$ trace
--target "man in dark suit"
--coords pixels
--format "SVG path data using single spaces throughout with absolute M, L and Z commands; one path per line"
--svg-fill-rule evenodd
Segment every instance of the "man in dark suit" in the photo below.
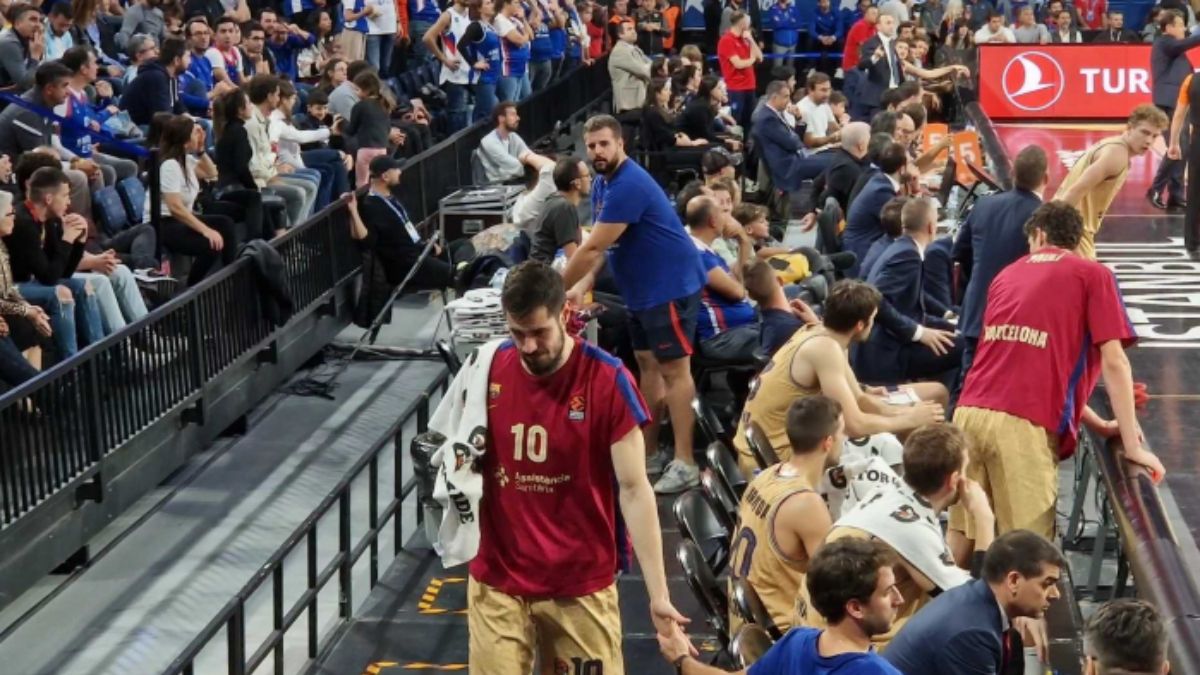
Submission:
M 751 132 L 759 153 L 766 165 L 776 188 L 790 192 L 800 189 L 802 182 L 818 177 L 830 164 L 832 157 L 827 153 L 817 153 L 806 157 L 807 151 L 799 136 L 783 119 L 782 113 L 790 103 L 791 91 L 786 81 L 775 80 L 768 85 L 764 98 L 767 102 L 754 112 L 751 127 Z
M 863 122 L 850 122 L 842 132 L 841 145 L 830 153 L 832 157 L 831 161 L 825 172 L 814 181 L 814 192 L 819 195 L 817 202 L 818 207 L 823 206 L 828 198 L 833 197 L 845 213 L 850 201 L 850 192 L 861 174 L 869 163 L 867 158 L 870 135 L 869 126 Z
M 842 249 L 856 254 L 858 260 L 847 272 L 847 276 L 856 277 L 861 263 L 873 242 L 883 235 L 880 220 L 882 207 L 900 192 L 907 161 L 907 152 L 904 146 L 894 142 L 883 149 L 874 162 L 879 171 L 870 177 L 858 195 L 852 199 L 847 213 L 846 226 L 843 236 Z
M 953 261 L 952 257 L 953 239 L 948 236 L 936 238 L 925 250 L 923 263 L 925 292 L 930 301 L 947 308 L 952 315 L 957 316 L 960 310 L 958 304 L 954 300 Z
M 1101 30 L 1093 41 L 1095 43 L 1138 43 L 1142 41 L 1140 35 L 1124 26 L 1124 16 L 1121 10 L 1111 10 L 1107 12 L 1108 28 Z
M 1200 45 L 1200 34 L 1186 37 L 1186 23 L 1182 14 L 1175 10 L 1161 11 L 1158 20 L 1161 33 L 1151 47 L 1152 102 L 1166 113 L 1168 120 L 1172 117 L 1182 82 L 1194 70 L 1187 56 L 1187 51 Z M 1164 209 L 1171 207 L 1182 208 L 1186 206 L 1183 178 L 1186 161 L 1182 159 L 1176 160 L 1164 157 L 1150 187 L 1147 198 L 1155 208 Z M 1181 144 L 1187 146 L 1186 138 Z M 1164 199 L 1165 193 L 1170 196 Z
M 922 259 L 924 251 L 934 239 L 937 219 L 936 206 L 927 198 L 913 198 L 904 204 L 901 214 L 903 234 L 888 246 L 874 264 L 868 281 L 878 289 L 884 298 L 875 327 L 856 355 L 855 371 L 861 380 L 868 383 L 892 385 L 915 380 L 936 380 L 945 384 L 948 391 L 956 376 L 962 353 L 962 338 L 954 335 L 945 319 L 950 309 L 931 300 L 924 292 Z
M 908 621 L 891 642 L 883 656 L 901 672 L 925 675 L 960 675 L 964 673 L 1024 673 L 1021 630 L 1044 616 L 1051 603 L 1060 597 L 1058 586 L 1065 564 L 1062 554 L 1051 542 L 1028 530 L 1015 530 L 998 537 L 985 554 L 982 564 L 982 578 L 943 592 Z
M 1014 186 L 1012 190 L 985 196 L 975 204 L 959 231 L 953 247 L 952 259 L 960 264 L 967 282 L 958 327 L 965 340 L 964 353 L 959 377 L 954 389 L 955 395 L 959 391 L 973 362 L 987 302 L 987 291 L 996 275 L 1011 263 L 1029 252 L 1028 240 L 1023 227 L 1043 201 L 1039 194 L 1046 184 L 1048 160 L 1045 151 L 1040 146 L 1027 146 L 1017 156 L 1013 164 Z
M 869 120 L 881 106 L 881 99 L 883 92 L 899 85 L 904 78 L 900 60 L 895 50 L 896 30 L 897 25 L 895 17 L 881 13 L 877 23 L 877 34 L 864 42 L 860 50 L 858 68 L 861 72 L 856 96 L 850 96 L 851 100 L 856 102 L 856 119 Z

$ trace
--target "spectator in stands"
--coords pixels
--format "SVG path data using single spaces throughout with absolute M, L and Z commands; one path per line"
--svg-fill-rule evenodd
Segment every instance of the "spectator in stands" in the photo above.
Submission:
M 881 541 L 893 555 L 898 590 L 903 599 L 890 629 L 871 637 L 876 649 L 884 649 L 905 624 L 937 595 L 967 583 L 980 573 L 986 552 L 995 538 L 991 536 L 977 542 L 971 572 L 945 562 L 952 559 L 938 524 L 939 518 L 951 504 L 959 503 L 979 514 L 980 523 L 994 518 L 986 495 L 978 483 L 965 477 L 967 442 L 962 432 L 951 424 L 925 426 L 913 432 L 904 442 L 902 482 L 884 482 L 875 494 L 879 497 L 860 502 L 836 521 L 824 539 L 823 547 L 845 540 Z M 804 625 L 820 628 L 825 626 L 824 618 L 814 611 L 811 594 L 804 587 L 796 607 L 810 610 L 801 618 Z M 909 515 L 902 519 L 892 515 L 901 512 Z
M 1107 13 L 1107 26 L 1094 38 L 1093 43 L 1136 43 L 1141 41 L 1141 37 L 1135 32 L 1125 27 L 1124 22 L 1124 12 L 1111 9 Z
M 348 73 L 348 62 L 339 58 L 332 58 L 326 62 L 322 68 L 318 82 L 314 90 L 323 92 L 327 97 L 349 80 Z M 369 64 L 363 61 L 365 65 L 369 68 Z M 349 106 L 352 110 L 353 102 Z
M 994 10 L 989 13 L 987 23 L 976 32 L 974 38 L 976 45 L 991 43 L 1000 44 L 1017 42 L 1013 30 L 1006 26 L 1003 14 Z
M 894 560 L 885 546 L 877 542 L 846 540 L 823 546 L 809 561 L 805 584 L 810 590 L 814 609 L 827 619 L 829 627 L 825 631 L 809 628 L 791 630 L 750 668 L 738 671 L 738 675 L 791 675 L 801 673 L 837 672 L 846 674 L 902 675 L 872 650 L 871 638 L 876 634 L 888 631 L 902 601 L 893 570 Z M 665 658 L 675 664 L 682 675 L 723 675 L 725 671 L 706 665 L 689 655 L 690 644 L 679 627 L 671 637 L 657 636 Z
M 787 441 L 786 420 L 788 407 L 795 399 L 821 394 L 838 401 L 845 416 L 846 435 L 855 438 L 885 432 L 903 434 L 925 425 L 941 421 L 945 417 L 941 403 L 931 400 L 944 392 L 939 384 L 915 383 L 909 387 L 922 402 L 909 406 L 894 406 L 885 401 L 886 390 L 861 387 L 849 363 L 848 354 L 851 345 L 863 343 L 870 334 L 882 297 L 874 287 L 860 281 L 842 280 L 833 285 L 825 301 L 823 323 L 802 328 L 773 356 L 769 365 L 760 371 L 755 395 L 747 401 L 733 442 L 739 454 L 739 465 L 746 477 L 752 477 L 758 468 L 745 439 L 750 419 L 759 426 L 780 459 L 786 461 L 792 452 Z
M 45 60 L 59 60 L 67 50 L 74 46 L 73 37 L 70 32 L 71 20 L 71 8 L 67 2 L 55 2 L 51 7 L 46 21 L 45 40 Z
M 216 37 L 212 45 L 205 54 L 212 67 L 214 81 L 228 81 L 239 86 L 246 80 L 242 51 L 236 46 L 241 36 L 240 29 L 237 22 L 231 17 L 223 16 L 215 23 Z
M 245 129 L 252 151 L 250 172 L 259 188 L 267 188 L 269 192 L 277 194 L 285 201 L 291 226 L 299 226 L 312 212 L 320 182 L 319 174 L 281 162 L 269 136 L 269 116 L 280 103 L 280 81 L 274 75 L 256 75 L 248 84 L 246 88 L 250 106 L 249 116 L 245 118 Z
M 647 86 L 651 80 L 651 61 L 636 44 L 637 34 L 632 21 L 609 24 L 609 30 L 612 37 L 613 48 L 609 56 L 608 70 L 613 86 L 613 112 L 620 117 L 627 112 L 640 111 L 647 98 Z
M 246 24 L 242 30 L 243 37 L 240 48 L 242 55 L 243 75 L 248 78 L 262 74 L 277 74 L 272 54 L 265 49 L 266 32 L 263 26 L 258 22 L 252 21 Z
M 337 40 L 338 36 L 334 31 L 336 27 L 333 19 L 328 11 L 319 11 L 311 14 L 306 32 L 311 36 L 308 45 L 300 49 L 295 55 L 298 79 L 306 82 L 319 78 L 326 64 L 337 56 L 341 49 L 341 43 Z
M 114 54 L 107 51 L 111 46 L 106 47 L 103 43 L 98 18 L 100 14 L 99 0 L 74 0 L 70 3 L 72 10 L 72 24 L 71 31 L 74 45 L 89 45 L 97 52 L 104 69 L 104 76 L 111 78 L 121 78 L 124 73 L 124 68 Z
M 1076 11 L 1076 22 L 1083 30 L 1098 31 L 1106 27 L 1108 14 L 1108 0 L 1074 0 L 1073 4 Z
M 424 35 L 425 49 L 441 63 L 438 84 L 446 94 L 446 112 L 449 132 L 453 133 L 467 126 L 468 87 L 473 73 L 473 64 L 468 62 L 458 48 L 471 21 L 466 0 L 454 0 Z
M 87 222 L 77 214 L 68 214 L 69 188 L 66 176 L 61 170 L 50 167 L 36 170 L 30 179 L 24 201 L 17 208 L 13 232 L 3 240 L 10 254 L 12 276 L 22 296 L 32 303 L 43 307 L 50 317 L 59 354 L 65 358 L 77 352 L 79 343 L 92 344 L 105 335 L 94 287 L 85 280 L 73 276 L 83 256 L 87 229 Z
M 278 186 L 268 185 L 260 189 L 250 166 L 253 159 L 253 149 L 245 125 L 252 113 L 248 98 L 242 89 L 236 88 L 219 100 L 215 108 L 216 132 L 215 162 L 217 169 L 217 194 L 221 200 L 241 206 L 241 222 L 246 223 L 248 236 L 269 239 L 285 232 L 287 224 L 287 213 L 280 214 L 273 208 L 266 208 L 264 201 L 265 194 L 283 203 L 286 211 L 288 202 L 277 190 Z
M 750 16 L 744 12 L 739 11 L 730 16 L 731 24 L 729 30 L 720 39 L 717 50 L 720 68 L 729 96 L 729 101 L 734 119 L 744 128 L 749 126 L 756 96 L 756 84 L 755 65 L 764 59 L 751 30 Z
M 123 77 L 122 86 L 126 87 L 131 83 L 138 73 L 139 68 L 143 65 L 154 61 L 159 58 L 159 49 L 157 41 L 149 35 L 139 33 L 130 37 L 127 43 L 126 52 L 129 58 L 130 63 Z
M 723 81 L 715 75 L 709 75 L 704 77 L 695 96 L 685 107 L 678 121 L 680 130 L 693 140 L 704 140 L 711 144 L 723 143 L 732 149 L 740 149 L 740 143 L 723 135 L 717 126 L 717 113 L 728 101 Z
M 184 108 L 179 92 L 179 76 L 187 71 L 191 57 L 184 41 L 178 38 L 169 38 L 157 60 L 148 61 L 139 68 L 135 78 L 126 88 L 122 101 L 133 123 L 148 127 L 156 113 L 165 112 L 182 115 Z
M 292 113 L 298 99 L 296 89 L 289 80 L 281 80 L 279 106 L 270 113 L 268 131 L 270 139 L 277 147 L 279 161 L 298 170 L 308 168 L 315 170 L 319 173 L 319 184 L 314 210 L 320 210 L 333 201 L 333 195 L 341 195 L 349 190 L 348 171 L 354 166 L 349 156 L 337 150 L 324 148 L 301 151 L 302 144 L 324 142 L 330 138 L 331 130 L 324 127 L 310 131 L 302 131 L 293 126 Z
M 556 253 L 561 250 L 569 261 L 582 239 L 578 207 L 583 198 L 590 195 L 592 178 L 591 173 L 586 163 L 577 157 L 570 156 L 559 159 L 554 165 L 553 178 L 556 190 L 547 200 L 534 229 L 530 258 L 549 264 L 555 259 Z
M 414 55 L 418 58 L 418 64 L 422 61 L 433 62 L 433 56 L 428 52 L 424 37 L 429 28 L 438 20 L 441 10 L 436 0 L 408 0 L 408 34 Z
M 492 119 L 497 127 L 481 139 L 479 147 L 479 158 L 486 180 L 493 183 L 517 180 L 524 176 L 526 162 L 532 153 L 517 131 L 520 120 L 515 103 L 505 101 L 498 104 L 492 112 Z
M 1019 9 L 1016 25 L 1012 31 L 1016 42 L 1023 44 L 1048 44 L 1050 40 L 1050 32 L 1045 25 L 1036 23 L 1033 7 L 1026 6 Z
M 8 7 L 6 15 L 9 25 L 0 32 L 0 87 L 15 87 L 20 93 L 34 85 L 34 73 L 45 56 L 45 34 L 40 12 L 35 6 L 23 3 L 17 3 Z
M 1020 151 L 1013 163 L 1014 186 L 1012 190 L 986 196 L 977 201 L 959 229 L 951 257 L 960 264 L 966 285 L 958 327 L 964 338 L 965 344 L 959 379 L 955 389 L 955 399 L 973 363 L 987 305 L 987 290 L 998 273 L 1010 264 L 1028 253 L 1029 245 L 1023 226 L 1042 203 L 1041 194 L 1048 180 L 1048 157 L 1040 146 L 1029 146 Z
M 192 17 L 185 26 L 190 56 L 188 68 L 178 78 L 181 87 L 180 96 L 190 114 L 203 117 L 211 117 L 212 106 L 213 102 L 236 87 L 232 82 L 223 68 L 214 69 L 213 65 L 206 55 L 210 48 L 212 31 L 204 17 Z
M 846 27 L 842 24 L 841 11 L 832 7 L 831 0 L 818 0 L 815 10 L 809 18 L 806 28 L 807 51 L 818 53 L 816 69 L 832 77 L 843 49 L 843 39 Z
M 368 195 L 360 202 L 351 202 L 351 236 L 375 253 L 383 267 L 388 283 L 395 285 L 403 281 L 420 259 L 429 242 L 421 237 L 405 208 L 394 195 L 394 190 L 400 183 L 403 162 L 387 156 L 377 156 L 369 162 L 370 181 Z M 432 289 L 445 289 L 453 284 L 454 271 L 450 264 L 442 258 L 444 254 L 440 244 L 435 243 L 410 280 L 407 290 Z
M 552 158 L 544 157 L 533 152 L 526 156 L 524 173 L 525 188 L 512 204 L 511 220 L 527 235 L 532 236 L 539 220 L 546 201 L 555 191 L 554 175 L 555 162 Z
M 901 672 L 929 675 L 960 675 L 967 672 L 1008 673 L 1012 667 L 1021 672 L 1024 655 L 1020 630 L 1029 623 L 1042 618 L 1052 602 L 1060 597 L 1058 586 L 1066 563 L 1055 545 L 1033 532 L 1018 530 L 999 536 L 988 550 L 982 568 L 981 578 L 943 592 L 910 619 L 891 642 L 884 657 Z
M 896 33 L 896 22 L 894 18 L 881 14 L 878 19 L 876 34 L 862 43 L 859 60 L 855 66 L 860 73 L 858 81 L 857 97 L 850 98 L 859 108 L 851 113 L 857 119 L 869 120 L 882 106 L 881 97 L 885 91 L 897 87 L 903 80 L 903 69 L 895 50 Z
M 527 4 L 527 20 L 534 36 L 529 44 L 530 48 L 529 61 L 525 79 L 529 88 L 529 93 L 540 91 L 548 84 L 553 72 L 552 60 L 553 56 L 553 46 L 550 36 L 550 27 L 554 19 L 548 12 L 548 8 L 541 0 Z
M 761 550 L 735 545 L 730 562 L 731 580 L 744 579 L 758 595 L 776 626 L 785 633 L 792 627 L 797 596 L 804 585 L 806 565 L 818 552 L 832 522 L 827 506 L 816 490 L 827 468 L 838 465 L 844 442 L 844 419 L 841 407 L 835 400 L 818 394 L 798 399 L 789 405 L 786 416 L 786 432 L 791 452 L 789 458 L 760 472 L 748 486 L 739 506 L 738 528 L 733 541 L 768 541 L 776 543 Z M 731 633 L 736 633 L 743 622 L 734 609 L 730 617 Z
M 752 363 L 759 340 L 759 327 L 754 307 L 747 301 L 746 290 L 742 282 L 743 270 L 754 257 L 752 240 L 737 221 L 722 214 L 715 201 L 706 195 L 692 198 L 686 205 L 687 224 L 698 251 L 706 279 L 701 294 L 697 325 L 697 333 L 701 356 L 721 362 Z M 713 250 L 712 243 L 719 238 L 737 239 L 736 259 L 732 268 Z
M 782 117 L 782 112 L 790 103 L 791 92 L 786 82 L 774 81 L 768 85 L 765 95 L 766 103 L 754 116 L 751 132 L 776 189 L 790 192 L 799 190 L 803 181 L 812 179 L 823 173 L 830 163 L 832 156 L 823 154 L 808 155 L 803 143 L 794 131 L 788 128 Z
M 831 160 L 825 172 L 814 181 L 814 189 L 819 196 L 817 205 L 823 208 L 827 199 L 831 197 L 837 201 L 844 215 L 847 211 L 850 200 L 850 193 L 869 163 L 867 156 L 868 146 L 870 139 L 870 128 L 865 122 L 851 122 L 842 130 L 840 147 L 834 149 L 831 153 Z
M 921 251 L 931 244 L 935 236 L 937 221 L 936 206 L 926 198 L 916 197 L 905 203 L 902 213 L 903 234 L 888 246 L 874 263 L 868 281 L 880 291 L 886 301 L 875 331 L 857 353 L 855 372 L 865 381 L 873 384 L 896 385 L 909 381 L 932 380 L 942 382 L 949 391 L 953 386 L 962 357 L 962 340 L 945 320 L 953 313 L 925 293 Z M 864 189 L 863 200 L 868 196 Z
M 189 287 L 202 280 L 218 260 L 227 265 L 232 263 L 237 253 L 238 243 L 234 222 L 227 217 L 215 214 L 196 215 L 195 204 L 203 180 L 215 180 L 218 176 L 218 169 L 204 151 L 205 132 L 187 116 L 175 116 L 165 123 L 160 136 L 159 157 L 162 162 L 159 168 L 163 245 L 170 251 L 194 257 L 187 281 Z
M 369 29 L 368 18 L 372 8 L 367 5 L 366 0 L 349 0 L 343 4 L 343 25 L 340 37 L 343 56 L 350 61 L 364 60 L 366 55 L 366 40 Z M 426 56 L 421 53 L 424 47 L 419 40 L 419 36 L 409 35 L 417 40 L 411 43 L 415 54 L 421 54 L 417 62 L 424 62 Z M 432 5 L 433 11 L 437 12 L 437 3 L 430 0 L 427 4 Z M 424 4 L 425 0 L 417 0 Z
M 136 34 L 142 34 L 150 36 L 156 43 L 161 42 L 167 35 L 165 31 L 165 19 L 160 0 L 135 0 L 124 12 L 121 25 L 114 38 L 115 45 L 122 50 L 126 48 L 132 36 Z
M 855 22 L 849 25 L 846 35 L 844 51 L 841 66 L 845 78 L 844 89 L 852 98 L 857 96 L 861 73 L 858 69 L 862 47 L 868 40 L 876 36 L 879 13 L 878 7 L 866 0 L 866 6 L 861 17 Z M 864 0 L 860 0 L 861 5 Z
M 761 316 L 759 352 L 768 358 L 772 356 L 799 330 L 805 326 L 818 324 L 820 320 L 810 307 L 800 299 L 788 300 L 780 280 L 771 266 L 766 260 L 759 259 L 751 262 L 744 273 L 747 292 L 749 296 L 757 305 Z
M 390 115 L 393 105 L 391 99 L 383 94 L 383 84 L 375 72 L 369 70 L 358 74 L 353 83 L 359 93 L 360 99 L 353 107 L 348 123 L 342 131 L 356 151 L 355 158 L 356 185 L 361 188 L 369 181 L 369 163 L 376 156 L 388 154 L 389 136 L 391 130 Z
M 266 36 L 266 48 L 274 60 L 277 73 L 282 77 L 293 82 L 299 82 L 298 56 L 303 50 L 315 43 L 315 36 L 294 23 L 276 22 L 272 32 Z M 324 12 L 320 12 L 316 15 L 327 16 Z
M 1099 607 L 1087 621 L 1084 630 L 1084 675 L 1118 675 L 1122 673 L 1136 673 L 1150 675 L 1166 675 L 1171 670 L 1167 657 L 1167 635 L 1164 623 L 1157 609 L 1147 601 L 1133 598 L 1122 598 L 1107 602 Z
M 658 3 L 654 0 L 635 0 L 636 8 L 633 13 L 633 22 L 636 27 L 636 43 L 643 53 L 656 57 L 663 54 L 663 40 L 666 30 L 662 13 L 657 7 Z
M 1055 26 L 1051 33 L 1051 42 L 1056 44 L 1061 43 L 1067 43 L 1076 44 L 1083 43 L 1082 34 L 1078 28 L 1074 25 L 1071 12 L 1067 10 L 1063 9 L 1057 15 Z
M 1140 42 L 1152 43 L 1160 36 L 1160 31 L 1157 20 L 1162 8 L 1158 6 L 1154 6 L 1149 9 L 1146 16 L 1145 23 L 1140 34 Z
M 366 17 L 367 27 L 365 46 L 366 60 L 372 64 L 381 77 L 387 77 L 390 72 L 393 48 L 398 27 L 398 20 L 395 1 L 391 0 L 366 0 L 365 4 L 369 12 Z M 421 40 L 426 38 L 430 32 L 426 31 Z
M 842 122 L 836 119 L 829 104 L 829 99 L 832 92 L 832 82 L 827 74 L 817 71 L 809 73 L 806 83 L 806 95 L 799 101 L 798 105 L 806 125 L 804 136 L 804 144 L 811 149 L 824 149 L 832 146 L 840 141 L 840 133 Z
M 504 67 L 497 88 L 497 96 L 500 101 L 518 101 L 527 97 L 531 92 L 527 79 L 531 48 L 534 35 L 531 25 L 525 20 L 522 6 L 520 0 L 492 0 L 498 9 L 493 22 L 496 33 L 502 38 L 502 52 L 504 56 Z
M 652 411 L 667 403 L 675 442 L 675 459 L 668 464 L 654 489 L 660 494 L 672 494 L 698 485 L 700 475 L 694 461 L 693 436 L 694 414 L 690 405 L 696 391 L 689 366 L 703 277 L 696 249 L 666 197 L 646 171 L 625 154 L 620 123 L 611 116 L 595 116 L 585 124 L 584 141 L 597 176 L 591 195 L 596 226 L 568 263 L 563 275 L 573 295 L 589 289 L 609 247 L 616 243 L 607 260 L 632 320 L 633 345 L 641 374 L 641 389 Z M 652 457 L 658 454 L 657 423 L 646 428 L 646 446 Z
M 651 152 L 669 152 L 669 156 L 694 158 L 700 150 L 684 150 L 684 148 L 706 147 L 709 143 L 702 139 L 693 140 L 675 126 L 673 112 L 669 109 L 672 96 L 670 81 L 664 78 L 654 78 L 651 82 L 646 95 L 646 101 L 641 114 L 641 146 Z
M 846 272 L 850 276 L 858 276 L 860 264 L 870 247 L 871 243 L 883 235 L 880 225 L 880 212 L 884 204 L 901 192 L 904 183 L 908 157 L 906 147 L 898 143 L 893 143 L 882 151 L 876 161 L 879 171 L 869 178 L 859 194 L 852 196 L 846 219 L 846 226 L 843 236 L 842 249 L 855 253 L 859 261 Z
M 492 25 L 495 14 L 495 3 L 488 0 L 469 0 L 467 6 L 470 23 L 458 38 L 457 50 L 464 60 L 464 66 L 470 69 L 470 86 L 474 100 L 472 123 L 485 120 L 497 103 L 497 88 L 503 66 L 504 56 L 501 49 L 501 39 Z
M 776 0 L 767 11 L 764 23 L 773 28 L 772 47 L 773 54 L 789 57 L 796 52 L 799 42 L 800 32 L 805 26 L 798 6 L 789 0 Z
M 12 193 L 0 192 L 0 382 L 12 388 L 37 376 L 40 367 L 41 343 L 54 332 L 50 317 L 45 310 L 26 301 L 22 296 L 13 279 L 8 250 L 4 242 L 12 233 L 15 225 L 14 199 Z M 68 298 L 70 290 L 63 288 Z M 23 353 L 28 351 L 30 359 Z
M 860 267 L 861 278 L 867 279 L 882 253 L 897 239 L 903 234 L 902 217 L 902 210 L 908 198 L 904 196 L 897 196 L 887 202 L 880 211 L 880 222 L 884 235 L 873 242 L 861 262 Z
M 205 19 L 211 27 L 222 16 L 228 14 L 239 22 L 246 22 L 252 19 L 251 12 L 246 0 L 188 0 L 183 3 L 186 16 L 191 17 L 199 16 Z
M 328 83 L 336 85 L 329 93 L 329 110 L 334 116 L 339 116 L 348 121 L 351 116 L 354 106 L 361 100 L 354 79 L 366 72 L 370 72 L 372 68 L 371 64 L 363 59 L 349 63 L 344 69 L 346 78 L 339 84 L 335 84 L 338 67 L 329 71 L 330 78 Z
M 99 65 L 95 54 L 90 47 L 82 46 L 69 48 L 60 62 L 73 72 L 68 88 L 66 101 L 54 109 L 55 113 L 65 118 L 75 121 L 81 128 L 99 132 L 102 122 L 118 110 L 115 106 L 97 109 L 90 101 L 86 90 L 96 82 L 99 71 Z M 96 163 L 103 174 L 105 185 L 112 186 L 117 181 L 136 176 L 138 171 L 138 164 L 131 160 L 100 152 L 94 149 L 92 135 L 69 125 L 60 127 L 60 135 L 64 148 L 75 157 Z

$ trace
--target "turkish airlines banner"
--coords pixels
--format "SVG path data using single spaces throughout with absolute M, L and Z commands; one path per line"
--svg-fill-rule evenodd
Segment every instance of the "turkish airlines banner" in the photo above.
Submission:
M 1092 44 L 1082 45 L 1006 45 L 986 44 L 979 47 L 979 89 L 981 107 L 991 119 L 1125 119 L 1136 105 L 1151 102 L 1150 44 Z

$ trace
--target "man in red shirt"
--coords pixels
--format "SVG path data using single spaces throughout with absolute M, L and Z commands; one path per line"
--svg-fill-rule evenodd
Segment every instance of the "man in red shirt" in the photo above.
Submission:
M 763 60 L 763 55 L 752 33 L 750 17 L 746 12 L 739 10 L 732 13 L 729 31 L 721 37 L 718 43 L 717 52 L 721 73 L 726 84 L 733 116 L 744 129 L 749 127 L 754 108 L 756 93 L 756 82 L 755 65 Z
M 846 35 L 842 65 L 843 75 L 848 77 L 850 73 L 856 70 L 860 59 L 860 53 L 861 45 L 876 34 L 876 26 L 879 16 L 878 6 L 870 5 L 864 11 L 862 18 L 851 26 Z M 849 96 L 851 91 L 847 90 Z
M 480 459 L 484 485 L 479 511 L 480 539 L 478 553 L 469 566 L 468 612 L 470 672 L 479 675 L 528 675 L 538 659 L 544 672 L 622 674 L 621 626 L 615 575 L 627 556 L 625 528 L 617 523 L 618 501 L 650 596 L 652 618 L 659 633 L 666 636 L 687 620 L 671 605 L 666 584 L 656 500 L 644 470 L 645 454 L 641 426 L 649 422 L 649 411 L 622 362 L 602 350 L 566 334 L 565 290 L 561 276 L 544 263 L 530 262 L 515 267 L 506 278 L 501 300 L 511 337 L 496 352 L 488 378 L 487 452 Z
M 1081 421 L 1103 437 L 1121 436 L 1127 461 L 1147 467 L 1157 481 L 1166 473 L 1158 459 L 1143 447 L 1134 407 L 1132 374 L 1124 349 L 1137 340 L 1125 311 L 1114 275 L 1105 266 L 1075 254 L 1084 229 L 1080 212 L 1063 202 L 1055 201 L 1041 205 L 1024 226 L 1031 252 L 1005 268 L 991 284 L 975 362 L 967 378 L 953 420 L 970 438 L 968 477 L 981 483 L 993 501 L 998 533 L 1027 528 L 1048 538 L 1054 538 L 1059 459 L 1073 454 Z M 975 527 L 961 506 L 955 506 L 950 516 L 951 544 L 959 561 L 969 556 Z M 1116 420 L 1104 420 L 1086 404 L 1100 376 L 1104 379 Z

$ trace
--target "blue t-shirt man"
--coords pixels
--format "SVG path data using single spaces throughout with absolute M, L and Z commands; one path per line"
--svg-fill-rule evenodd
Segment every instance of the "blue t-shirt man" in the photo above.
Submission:
M 701 306 L 697 322 L 697 334 L 700 340 L 704 341 L 740 326 L 755 324 L 757 317 L 753 307 L 746 299 L 732 300 L 710 290 L 706 285 L 701 294 Z M 696 240 L 703 271 L 706 276 L 712 270 L 719 267 L 732 277 L 732 272 L 724 259 L 704 243 Z
M 845 653 L 830 657 L 820 656 L 818 648 L 818 639 L 823 631 L 815 628 L 793 628 L 759 660 L 749 668 L 748 675 L 905 675 L 873 651 Z

